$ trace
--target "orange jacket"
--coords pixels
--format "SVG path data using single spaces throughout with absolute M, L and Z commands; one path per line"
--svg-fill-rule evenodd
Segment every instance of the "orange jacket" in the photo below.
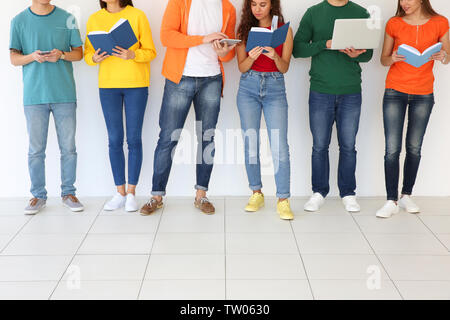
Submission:
M 203 36 L 191 36 L 187 35 L 188 24 L 189 16 L 192 0 L 169 0 L 163 17 L 160 36 L 162 45 L 167 48 L 162 70 L 162 75 L 173 82 L 178 84 L 182 77 L 189 49 L 190 48 L 203 44 Z M 235 39 L 236 10 L 229 0 L 223 0 L 223 26 L 221 32 L 225 33 L 230 39 Z M 224 70 L 222 62 L 227 62 L 233 59 L 235 55 L 235 50 L 233 50 L 226 56 L 219 59 L 220 66 L 222 71 L 223 83 L 225 83 Z

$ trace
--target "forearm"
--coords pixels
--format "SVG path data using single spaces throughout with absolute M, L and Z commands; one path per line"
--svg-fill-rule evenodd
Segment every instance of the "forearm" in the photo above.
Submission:
M 29 55 L 24 55 L 21 53 L 15 51 L 13 52 L 12 50 L 10 57 L 10 58 L 12 65 L 17 66 L 24 66 L 29 64 L 33 62 L 34 60 L 31 54 Z
M 388 67 L 390 67 L 394 62 L 392 58 L 392 56 L 381 56 L 380 60 L 382 65 Z
M 318 54 L 327 48 L 326 47 L 327 40 L 323 40 L 315 42 L 306 42 L 298 40 L 297 39 L 294 43 L 293 56 L 296 58 L 305 58 L 312 57 Z
M 151 62 L 155 57 L 156 59 L 157 54 L 155 49 L 137 49 L 135 52 L 135 62 L 142 63 L 146 63 Z
M 255 60 L 250 57 L 247 57 L 247 58 L 238 64 L 239 69 L 241 73 L 245 73 L 249 71 L 253 65 L 255 61 Z
M 73 50 L 69 52 L 65 52 L 65 56 L 64 60 L 67 61 L 73 62 L 80 61 L 83 59 L 83 54 L 82 50 Z
M 279 56 L 277 54 L 274 60 L 275 63 L 279 72 L 283 73 L 283 74 L 287 72 L 289 68 L 290 64 L 290 62 L 286 61 L 282 58 Z
M 373 55 L 373 50 L 371 49 L 369 50 L 368 50 L 364 53 L 353 59 L 354 60 L 361 63 L 366 63 L 370 61 L 372 59 Z

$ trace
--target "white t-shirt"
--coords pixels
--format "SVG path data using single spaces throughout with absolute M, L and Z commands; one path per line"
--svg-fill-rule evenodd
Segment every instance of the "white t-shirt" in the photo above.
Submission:
M 188 35 L 206 35 L 217 32 L 221 32 L 223 21 L 223 17 L 222 0 L 192 0 L 189 16 L 188 29 Z M 208 44 L 203 44 L 189 49 L 183 75 L 194 77 L 207 77 L 217 75 L 221 73 L 218 56 L 209 42 Z

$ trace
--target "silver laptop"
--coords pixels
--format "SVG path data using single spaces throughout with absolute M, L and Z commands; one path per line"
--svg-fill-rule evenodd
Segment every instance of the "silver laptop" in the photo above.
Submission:
M 380 20 L 366 19 L 338 19 L 335 21 L 331 50 L 340 50 L 352 47 L 356 49 L 374 49 L 380 47 L 381 39 L 383 32 L 383 25 Z

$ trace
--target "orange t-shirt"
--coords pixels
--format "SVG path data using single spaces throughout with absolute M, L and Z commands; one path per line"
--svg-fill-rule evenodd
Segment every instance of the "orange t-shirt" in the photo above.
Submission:
M 442 37 L 449 31 L 449 23 L 446 17 L 440 16 L 434 16 L 426 23 L 422 25 L 411 25 L 407 23 L 400 17 L 394 17 L 389 20 L 386 26 L 386 33 L 394 39 L 394 53 L 400 45 L 406 44 L 415 48 L 421 52 L 425 51 L 429 47 L 439 42 Z M 424 95 L 433 93 L 434 89 L 434 78 L 433 71 L 434 61 L 430 61 L 421 67 L 417 68 L 404 62 L 399 62 L 395 63 L 391 66 L 386 79 L 386 88 L 396 90 L 407 94 Z

